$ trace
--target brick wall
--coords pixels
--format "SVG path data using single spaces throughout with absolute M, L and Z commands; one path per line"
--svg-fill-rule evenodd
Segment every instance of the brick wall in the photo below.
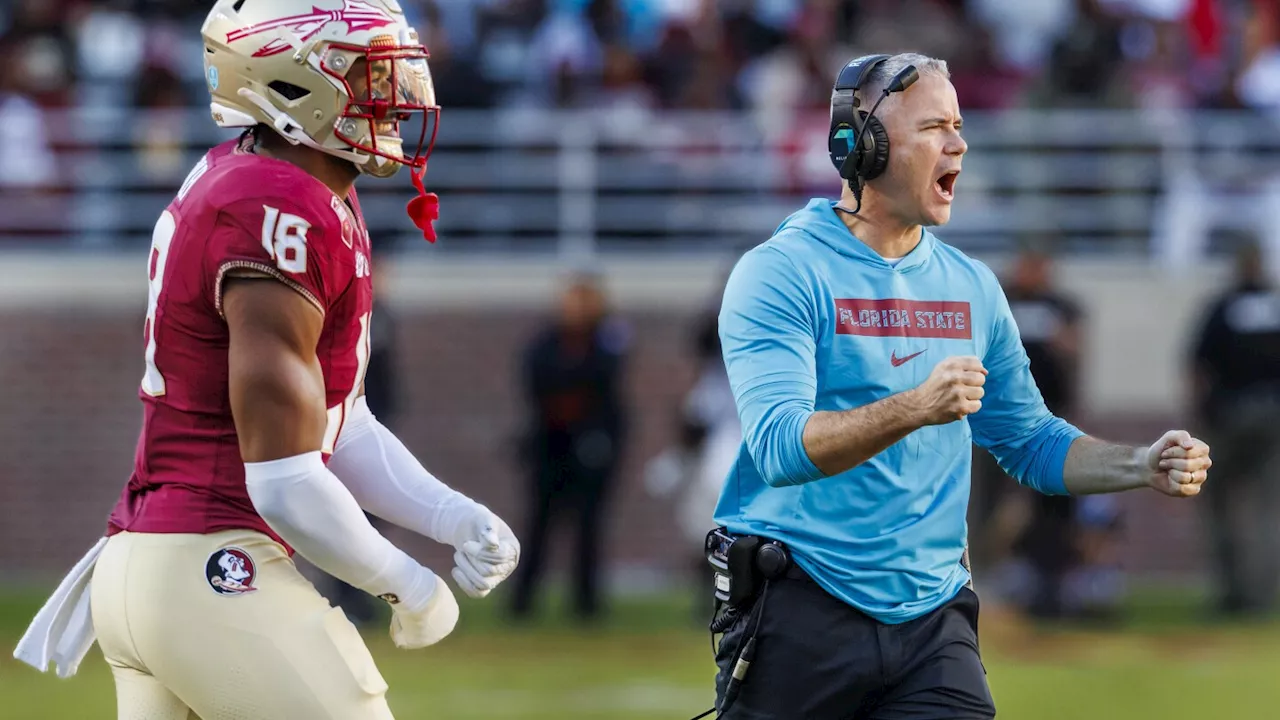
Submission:
M 142 371 L 141 308 L 0 310 L 0 478 L 0 576 L 51 579 L 68 567 L 101 531 L 109 508 L 128 476 L 140 419 L 136 390 Z M 400 436 L 439 476 L 494 507 L 519 533 L 524 524 L 523 484 L 511 447 L 522 417 L 514 379 L 519 350 L 541 320 L 537 310 L 402 311 L 399 332 L 399 358 L 406 408 L 400 427 Z M 634 410 L 632 443 L 610 509 L 608 562 L 612 568 L 637 567 L 683 574 L 688 560 L 666 505 L 645 496 L 638 470 L 668 439 L 669 422 L 693 371 L 683 356 L 690 318 L 673 310 L 626 314 L 634 329 L 634 355 L 630 365 L 628 398 Z M 1199 531 L 1191 503 L 1168 500 L 1143 492 L 1124 498 L 1130 513 L 1125 555 L 1131 568 L 1145 572 L 1189 574 L 1201 571 L 1202 557 L 1195 550 Z M 1086 427 L 1111 438 L 1150 441 L 1164 428 L 1161 417 L 1098 417 Z M 392 537 L 423 558 L 445 559 L 432 544 L 394 533 Z

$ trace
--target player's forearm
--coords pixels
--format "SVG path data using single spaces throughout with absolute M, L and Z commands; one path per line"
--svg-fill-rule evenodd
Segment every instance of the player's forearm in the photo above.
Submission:
M 434 574 L 387 540 L 371 526 L 355 500 L 342 484 L 326 467 L 318 451 L 294 457 L 245 465 L 247 490 L 255 508 L 269 526 L 304 557 L 323 571 L 373 595 L 403 602 L 409 610 L 425 607 L 440 580 Z
M 843 472 L 862 464 L 923 425 L 923 417 L 910 392 L 903 392 L 861 407 L 839 412 L 823 411 L 812 413 L 804 429 L 803 440 L 805 450 L 813 464 L 828 476 Z
M 446 544 L 456 544 L 459 527 L 479 505 L 434 477 L 395 436 L 372 415 L 364 398 L 360 397 L 353 406 L 328 466 L 347 488 L 363 509 L 392 523 Z
M 1139 488 L 1148 484 L 1151 474 L 1145 463 L 1146 448 L 1112 444 L 1088 436 L 1077 438 L 1069 448 L 1063 471 L 1064 483 L 1068 492 L 1074 495 L 1109 493 Z

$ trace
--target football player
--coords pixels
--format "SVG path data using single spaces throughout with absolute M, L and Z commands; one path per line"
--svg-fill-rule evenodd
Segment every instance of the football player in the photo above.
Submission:
M 362 174 L 386 178 L 408 165 L 419 193 L 409 211 L 430 240 L 436 201 L 421 186 L 438 116 L 425 50 L 394 0 L 217 0 L 203 25 L 204 57 L 213 118 L 221 127 L 246 127 L 241 137 L 212 149 L 193 169 L 153 229 L 145 329 L 144 419 L 132 476 L 110 518 L 106 540 L 77 569 L 87 587 L 93 632 L 115 677 L 119 717 L 127 720 L 390 718 L 383 680 L 355 627 L 297 571 L 294 551 L 325 571 L 390 603 L 392 640 L 401 648 L 422 648 L 452 632 L 460 611 L 447 583 L 383 537 L 368 523 L 363 510 L 456 548 L 453 579 L 466 594 L 481 598 L 513 572 L 520 546 L 507 525 L 484 506 L 441 483 L 370 413 L 363 396 L 373 294 L 370 242 L 353 182 Z M 36 645 L 66 649 L 77 642 L 56 636 L 67 623 L 54 621 Z

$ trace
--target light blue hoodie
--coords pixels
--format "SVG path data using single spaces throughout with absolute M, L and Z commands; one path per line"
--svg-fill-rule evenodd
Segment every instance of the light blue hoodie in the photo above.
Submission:
M 916 249 L 893 265 L 850 234 L 827 199 L 815 199 L 783 222 L 771 239 L 743 255 L 728 280 L 719 320 L 723 354 L 746 438 L 720 498 L 714 520 L 737 533 L 764 535 L 788 544 L 797 563 L 828 592 L 884 623 L 900 623 L 923 615 L 949 601 L 970 578 L 961 561 L 966 545 L 972 442 L 982 445 L 1020 483 L 1049 494 L 1066 494 L 1062 471 L 1069 446 L 1082 432 L 1046 410 L 1003 292 L 992 270 L 924 232 Z M 802 432 L 813 411 L 848 411 L 921 385 L 939 361 L 957 355 L 976 355 L 988 370 L 982 410 L 964 420 L 918 429 L 860 466 L 827 478 L 803 450 Z

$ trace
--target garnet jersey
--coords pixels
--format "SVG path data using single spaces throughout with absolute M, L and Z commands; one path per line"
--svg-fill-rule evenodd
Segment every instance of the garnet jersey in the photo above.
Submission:
M 229 331 L 221 313 L 222 283 L 228 273 L 251 272 L 270 275 L 298 292 L 325 314 L 316 352 L 324 374 L 328 419 L 322 450 L 326 460 L 332 452 L 346 414 L 359 393 L 369 353 L 369 324 L 373 297 L 369 240 L 353 189 L 349 207 L 318 180 L 293 164 L 251 153 L 234 140 L 214 148 L 197 164 L 155 226 L 149 262 L 149 301 L 144 331 L 146 367 L 139 394 L 145 409 L 133 474 L 110 518 L 108 534 L 122 530 L 157 533 L 207 533 L 234 528 L 255 529 L 279 540 L 256 512 L 246 490 L 243 466 L 229 398 L 228 371 Z

